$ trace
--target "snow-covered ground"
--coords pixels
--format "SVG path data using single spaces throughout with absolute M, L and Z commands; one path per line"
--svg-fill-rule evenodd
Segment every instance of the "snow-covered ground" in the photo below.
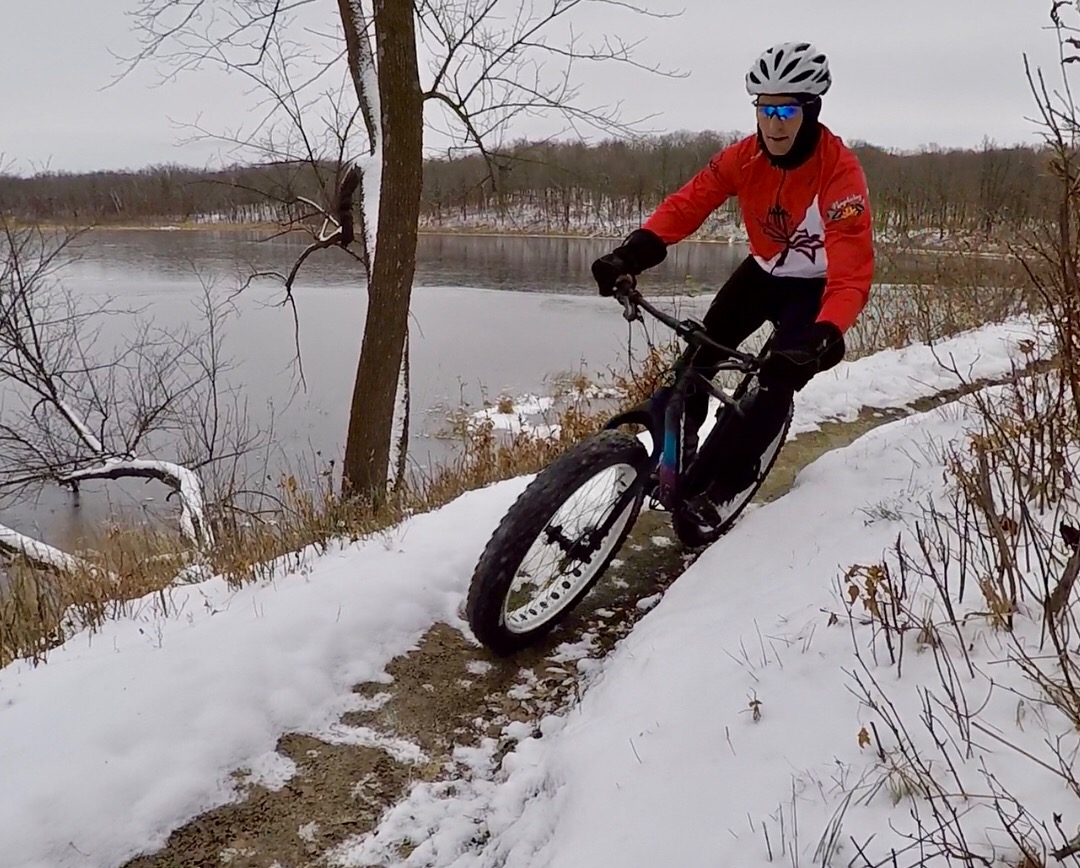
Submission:
M 492 840 L 480 858 L 421 846 L 409 864 L 559 865 L 758 864 L 764 840 L 758 828 L 796 793 L 803 847 L 827 810 L 811 783 L 842 772 L 853 783 L 871 759 L 856 741 L 861 716 L 839 669 L 852 664 L 850 638 L 844 629 L 826 628 L 819 607 L 837 606 L 836 573 L 856 560 L 877 560 L 899 529 L 897 521 L 868 522 L 865 509 L 930 491 L 942 472 L 916 448 L 920 437 L 955 438 L 962 423 L 948 414 L 936 414 L 885 428 L 805 470 L 791 495 L 753 512 L 692 569 L 634 631 L 569 718 L 545 722 L 552 739 L 524 741 L 497 779 L 483 750 L 471 757 L 479 771 L 471 799 L 436 802 L 421 789 L 414 794 L 430 823 L 432 843 L 481 808 Z M 474 492 L 379 537 L 310 558 L 298 573 L 281 570 L 273 583 L 230 591 L 220 578 L 176 590 L 166 616 L 150 598 L 94 635 L 76 635 L 39 667 L 17 662 L 0 671 L 0 856 L 5 867 L 111 865 L 163 842 L 171 828 L 235 796 L 229 773 L 244 767 L 271 784 L 289 776 L 273 747 L 287 731 L 322 733 L 359 700 L 349 691 L 356 682 L 380 679 L 388 661 L 406 651 L 438 619 L 460 625 L 459 610 L 475 560 L 499 518 L 529 480 L 517 479 Z M 955 383 L 925 347 L 845 363 L 808 387 L 798 398 L 796 431 L 810 430 L 827 418 L 850 418 L 860 407 L 902 404 Z M 952 357 L 969 377 L 997 377 L 1025 358 L 1017 345 L 1035 330 L 1029 321 L 1013 321 L 938 344 L 937 357 Z M 393 816 L 379 836 L 355 845 L 347 856 L 359 864 L 401 831 Z M 852 830 L 877 830 L 882 816 L 875 805 L 854 814 Z M 755 691 L 762 704 L 758 722 L 748 704 Z M 376 737 L 358 729 L 349 739 Z
M 496 774 L 484 749 L 468 757 L 474 780 L 446 796 L 445 785 L 421 784 L 385 818 L 379 831 L 341 849 L 340 864 L 418 868 L 490 868 L 494 866 L 630 868 L 660 866 L 877 865 L 964 864 L 933 857 L 934 843 L 916 849 L 916 774 L 902 759 L 890 716 L 929 763 L 934 783 L 951 796 L 960 817 L 957 827 L 935 836 L 990 859 L 1019 859 L 1004 822 L 1026 809 L 1016 828 L 1022 833 L 1045 821 L 1053 841 L 1055 812 L 1069 838 L 1080 819 L 1080 801 L 1053 768 L 1080 749 L 1080 735 L 1066 717 L 1040 700 L 1018 666 L 1002 666 L 1014 653 L 1012 641 L 976 613 L 987 607 L 973 586 L 960 610 L 963 651 L 931 587 L 909 585 L 907 604 L 919 614 L 933 608 L 938 652 L 909 631 L 902 669 L 890 663 L 884 639 L 861 621 L 867 612 L 857 602 L 849 619 L 843 575 L 851 565 L 880 563 L 931 498 L 942 505 L 948 496 L 934 445 L 961 439 L 972 418 L 957 407 L 947 407 L 877 428 L 848 447 L 826 454 L 803 472 L 791 493 L 749 514 L 736 531 L 705 552 L 606 660 L 579 704 L 564 716 L 551 716 L 515 735 L 521 742 Z M 1038 617 L 1022 625 L 1016 641 L 1037 657 Z M 937 820 L 924 802 L 919 817 L 932 839 Z M 969 719 L 952 719 L 951 689 Z M 402 841 L 416 847 L 404 861 L 394 857 Z M 868 698 L 886 707 L 882 714 L 868 707 Z
M 76 635 L 39 667 L 17 663 L 0 670 L 0 866 L 115 866 L 146 847 L 164 843 L 167 833 L 187 819 L 232 798 L 231 771 L 244 767 L 272 780 L 286 773 L 273 750 L 280 735 L 287 731 L 322 732 L 351 707 L 350 686 L 379 678 L 387 661 L 409 649 L 435 620 L 456 621 L 463 590 L 487 535 L 527 481 L 516 480 L 463 496 L 438 513 L 417 517 L 399 531 L 311 559 L 309 570 L 280 576 L 270 585 L 230 591 L 220 578 L 172 591 L 171 616 L 162 617 L 153 598 L 135 607 L 136 615 L 108 623 L 97 635 Z

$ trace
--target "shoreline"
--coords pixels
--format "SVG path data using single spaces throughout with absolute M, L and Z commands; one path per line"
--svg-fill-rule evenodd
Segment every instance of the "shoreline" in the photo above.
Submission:
M 281 225 L 264 222 L 233 222 L 211 223 L 180 222 L 172 223 L 119 223 L 75 224 L 53 221 L 46 221 L 35 223 L 15 220 L 15 225 L 22 227 L 38 226 L 42 228 L 57 229 L 64 228 L 74 232 L 86 233 L 98 230 L 124 232 L 256 232 L 281 233 Z M 422 227 L 418 231 L 419 236 L 577 240 L 622 240 L 623 235 L 608 232 L 520 231 L 487 227 Z M 958 244 L 923 244 L 911 239 L 901 243 L 894 239 L 875 238 L 875 245 L 888 250 L 905 249 L 912 253 L 937 255 L 958 254 L 995 258 L 1006 258 L 1008 254 L 1000 245 L 967 247 L 963 241 Z M 691 236 L 679 243 L 722 245 L 731 247 L 748 245 L 746 239 L 727 237 Z
M 115 223 L 77 224 L 55 221 L 41 221 L 36 223 L 16 220 L 15 225 L 24 227 L 35 226 L 54 229 L 64 228 L 77 232 L 104 231 L 191 232 L 195 231 L 248 232 L 282 232 L 280 224 L 261 222 L 199 223 L 187 222 L 165 223 Z M 583 240 L 595 239 L 606 240 L 612 239 L 621 240 L 624 236 L 615 233 L 518 231 L 510 229 L 451 227 L 430 228 L 421 226 L 418 230 L 419 235 L 458 237 L 489 237 L 540 238 Z M 747 243 L 740 239 L 702 237 L 698 238 L 688 238 L 683 242 L 711 243 L 733 245 Z

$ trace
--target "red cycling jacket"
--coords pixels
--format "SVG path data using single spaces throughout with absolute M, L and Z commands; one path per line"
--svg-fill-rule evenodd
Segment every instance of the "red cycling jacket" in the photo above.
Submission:
M 711 159 L 709 165 L 663 202 L 643 226 L 671 245 L 695 232 L 706 218 L 730 197 L 737 195 L 753 256 L 766 271 L 777 276 L 827 279 L 818 321 L 830 321 L 846 332 L 866 304 L 873 276 L 874 258 L 871 217 L 865 177 L 855 154 L 834 134 L 822 125 L 820 140 L 811 157 L 796 169 L 784 170 L 773 166 L 761 149 L 755 134 L 729 146 Z

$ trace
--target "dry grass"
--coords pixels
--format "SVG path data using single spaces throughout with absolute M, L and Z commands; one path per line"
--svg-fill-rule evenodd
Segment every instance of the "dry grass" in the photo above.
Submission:
M 37 570 L 22 562 L 13 561 L 7 573 L 7 584 L 0 588 L 0 666 L 20 657 L 39 660 L 75 629 L 98 624 L 127 612 L 125 602 L 158 594 L 156 604 L 167 610 L 168 602 L 165 591 L 185 565 L 176 554 L 185 548 L 178 535 L 150 526 L 106 528 L 96 539 L 87 540 L 77 554 L 96 566 L 96 570 L 59 576 Z

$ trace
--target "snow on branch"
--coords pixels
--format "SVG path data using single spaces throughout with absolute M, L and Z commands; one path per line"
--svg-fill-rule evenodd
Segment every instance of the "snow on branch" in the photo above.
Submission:
M 213 535 L 205 515 L 205 507 L 201 482 L 197 474 L 183 466 L 171 462 L 151 460 L 125 459 L 107 459 L 103 464 L 85 468 L 60 476 L 59 480 L 62 484 L 73 485 L 89 480 L 116 480 L 124 478 L 142 478 L 160 481 L 170 486 L 179 497 L 181 507 L 180 528 L 186 538 L 200 548 L 209 549 L 213 544 Z
M 69 573 L 98 571 L 97 567 L 45 543 L 20 533 L 4 525 L 0 525 L 0 555 L 21 557 L 36 568 L 54 572 Z
M 104 447 L 99 439 L 90 429 L 80 415 L 61 398 L 56 397 L 55 402 L 56 408 L 71 426 L 89 449 L 95 454 L 99 455 L 104 454 Z

